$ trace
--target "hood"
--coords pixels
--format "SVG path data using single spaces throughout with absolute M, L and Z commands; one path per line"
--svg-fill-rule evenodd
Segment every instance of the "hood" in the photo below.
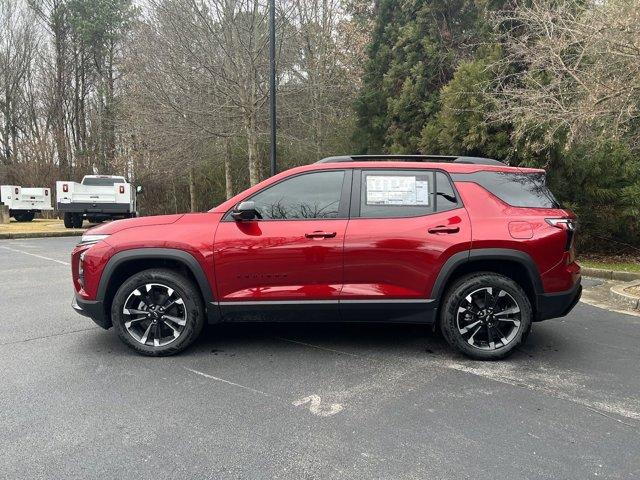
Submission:
M 171 215 L 160 215 L 118 220 L 102 224 L 87 230 L 87 233 L 92 234 L 112 234 L 129 228 L 146 226 L 163 225 L 175 223 L 175 222 L 185 215 L 183 214 L 173 214 Z

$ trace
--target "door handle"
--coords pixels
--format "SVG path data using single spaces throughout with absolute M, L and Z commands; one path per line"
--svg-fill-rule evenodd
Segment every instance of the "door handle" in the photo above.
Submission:
M 310 233 L 306 233 L 305 236 L 307 238 L 332 238 L 336 236 L 336 232 L 315 231 Z
M 428 232 L 431 234 L 438 234 L 442 233 L 447 234 L 451 234 L 459 232 L 460 228 L 456 226 L 456 227 L 440 225 L 429 229 Z

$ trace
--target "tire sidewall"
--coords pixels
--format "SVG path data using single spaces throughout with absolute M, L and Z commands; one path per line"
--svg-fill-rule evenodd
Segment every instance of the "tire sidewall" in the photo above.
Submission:
M 168 270 L 153 269 L 137 273 L 125 281 L 119 288 L 113 300 L 111 308 L 111 315 L 112 323 L 120 338 L 125 344 L 142 354 L 150 356 L 166 356 L 175 354 L 187 348 L 199 336 L 204 324 L 204 309 L 200 295 L 190 280 L 179 274 Z M 183 300 L 187 315 L 187 319 L 184 330 L 176 340 L 167 345 L 158 347 L 144 345 L 135 340 L 128 332 L 124 324 L 125 319 L 122 313 L 125 303 L 132 291 L 149 283 L 156 283 L 165 285 L 174 289 Z
M 488 273 L 483 273 L 466 276 L 460 279 L 447 291 L 440 318 L 442 333 L 449 344 L 468 357 L 479 360 L 495 360 L 504 358 L 511 354 L 526 339 L 531 327 L 533 313 L 529 299 L 523 289 L 514 281 L 507 277 L 498 274 Z M 520 308 L 521 314 L 521 323 L 520 328 L 516 336 L 506 347 L 495 350 L 483 350 L 470 346 L 458 331 L 457 320 L 457 311 L 460 301 L 472 292 L 483 287 L 496 287 L 504 290 L 512 296 Z

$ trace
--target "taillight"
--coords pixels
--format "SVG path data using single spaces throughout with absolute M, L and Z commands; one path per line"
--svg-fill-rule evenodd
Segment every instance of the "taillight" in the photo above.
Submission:
M 19 189 L 17 186 L 14 190 L 15 194 L 18 195 L 19 193 Z
M 68 192 L 68 184 L 63 184 L 63 192 L 66 192 L 64 193 Z
M 119 188 L 119 190 L 120 194 L 124 194 L 125 193 L 125 189 L 123 185 L 122 184 Z
M 565 251 L 569 251 L 572 247 L 575 234 L 575 231 L 577 227 L 577 223 L 575 219 L 567 218 L 546 218 L 545 220 L 548 224 L 560 229 L 566 230 L 567 234 L 567 238 L 565 246 Z

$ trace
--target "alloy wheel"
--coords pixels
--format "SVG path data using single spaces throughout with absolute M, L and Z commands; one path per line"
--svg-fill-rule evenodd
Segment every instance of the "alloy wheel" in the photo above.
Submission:
M 184 331 L 187 320 L 187 312 L 182 298 L 173 288 L 159 283 L 147 283 L 133 290 L 126 299 L 123 310 L 125 328 L 129 335 L 139 343 L 144 345 L 157 347 L 167 345 L 176 340 Z
M 457 326 L 459 332 L 467 343 L 473 347 L 483 350 L 495 350 L 503 348 L 513 341 L 521 327 L 521 309 L 514 297 L 503 289 L 496 287 L 483 287 L 470 293 L 459 303 L 456 316 Z

